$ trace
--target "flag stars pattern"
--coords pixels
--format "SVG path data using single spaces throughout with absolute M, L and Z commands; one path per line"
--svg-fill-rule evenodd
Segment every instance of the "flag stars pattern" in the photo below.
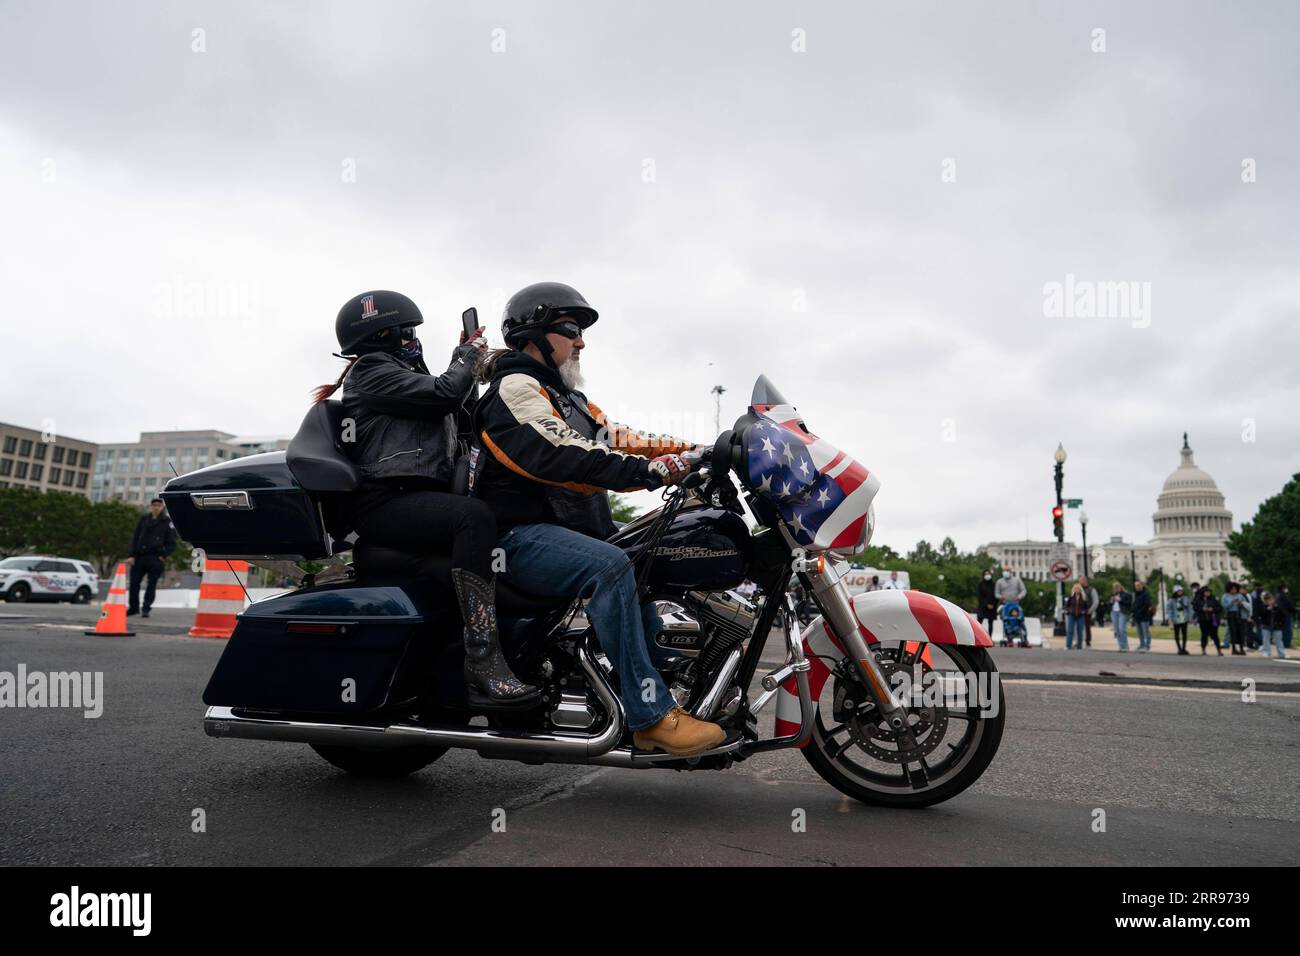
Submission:
M 761 418 L 750 431 L 747 450 L 749 486 L 774 503 L 796 541 L 802 545 L 812 544 L 823 525 L 831 518 L 857 483 L 844 488 L 835 480 L 818 471 L 802 435 L 790 436 L 796 423 L 787 428 L 766 418 Z

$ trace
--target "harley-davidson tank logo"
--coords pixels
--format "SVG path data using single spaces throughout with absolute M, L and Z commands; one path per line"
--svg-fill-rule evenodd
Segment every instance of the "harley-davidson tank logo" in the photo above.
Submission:
M 675 559 L 698 559 L 728 557 L 736 557 L 740 553 L 733 549 L 714 549 L 698 546 L 677 546 L 675 547 L 657 547 L 653 553 L 657 556 L 662 556 Z

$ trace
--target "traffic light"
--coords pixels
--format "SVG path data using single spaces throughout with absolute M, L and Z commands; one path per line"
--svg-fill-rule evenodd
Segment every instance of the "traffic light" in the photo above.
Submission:
M 1063 540 L 1063 509 L 1059 506 L 1054 506 L 1052 510 L 1054 533 L 1058 540 Z

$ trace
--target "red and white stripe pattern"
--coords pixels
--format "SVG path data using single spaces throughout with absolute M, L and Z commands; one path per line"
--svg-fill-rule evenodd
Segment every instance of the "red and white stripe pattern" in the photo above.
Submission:
M 860 626 L 870 643 L 881 641 L 903 641 L 990 647 L 992 642 L 987 633 L 972 615 L 949 601 L 920 591 L 887 589 L 859 594 L 852 598 L 852 604 Z
M 822 617 L 817 617 L 802 634 L 803 651 L 810 664 L 808 675 L 810 691 L 813 702 L 817 701 L 830 673 L 827 660 L 813 655 L 821 655 L 833 662 L 845 657 L 845 652 L 842 646 Z M 779 688 L 776 697 L 775 733 L 777 737 L 792 736 L 799 730 L 801 723 L 801 712 L 796 679 L 793 674 Z
M 246 561 L 219 559 L 206 559 L 200 589 L 197 613 L 188 636 L 228 638 L 233 631 L 237 616 L 247 607 L 247 599 L 238 574 L 246 575 L 250 567 Z
M 857 595 L 851 600 L 860 631 L 868 644 L 902 641 L 914 645 L 928 643 L 988 647 L 993 646 L 990 637 L 974 617 L 954 604 L 941 598 L 914 590 L 882 590 Z M 811 698 L 817 702 L 830 672 L 827 661 L 813 655 L 823 655 L 833 661 L 843 658 L 847 653 L 822 617 L 817 617 L 802 634 L 803 651 L 811 666 L 808 673 Z M 778 691 L 775 732 L 778 737 L 794 735 L 800 727 L 800 708 L 796 681 L 793 675 L 783 683 Z M 927 648 L 921 655 L 928 661 Z

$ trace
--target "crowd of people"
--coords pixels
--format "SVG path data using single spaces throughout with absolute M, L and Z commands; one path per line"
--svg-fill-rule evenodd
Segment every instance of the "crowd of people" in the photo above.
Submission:
M 1295 624 L 1296 607 L 1286 583 L 1275 594 L 1258 587 L 1252 590 L 1231 580 L 1221 597 L 1208 586 L 1193 580 L 1190 590 L 1177 583 L 1165 604 L 1164 619 L 1174 627 L 1174 642 L 1180 654 L 1188 654 L 1188 632 L 1195 623 L 1201 634 L 1201 653 L 1208 654 L 1210 643 L 1221 657 L 1226 643 L 1231 654 L 1244 654 L 1257 649 L 1266 657 L 1286 658 Z M 1109 604 L 1110 623 L 1121 652 L 1128 651 L 1128 627 L 1132 626 L 1138 641 L 1138 653 L 1151 651 L 1151 628 L 1157 609 L 1157 599 L 1143 580 L 1138 580 L 1130 593 L 1118 580 L 1112 586 Z M 1092 646 L 1091 626 L 1100 605 L 1098 590 L 1089 586 L 1087 578 L 1077 580 L 1066 599 L 1066 650 Z M 1219 640 L 1219 628 L 1226 628 L 1223 641 Z
M 1227 644 L 1230 655 L 1244 655 L 1255 649 L 1267 657 L 1286 658 L 1292 642 L 1296 610 L 1288 585 L 1282 584 L 1275 594 L 1257 586 L 1253 590 L 1236 582 L 1228 582 L 1223 595 L 1217 595 L 1211 587 L 1194 581 L 1188 590 L 1178 583 L 1165 603 L 1163 619 L 1171 625 L 1178 655 L 1188 655 L 1189 631 L 1194 623 L 1200 630 L 1202 655 L 1207 654 L 1211 642 L 1221 657 Z M 1129 628 L 1133 629 L 1139 654 L 1151 651 L 1151 630 L 1158 608 L 1157 599 L 1143 580 L 1136 580 L 1132 592 L 1116 581 L 1106 607 L 1119 652 L 1129 652 Z M 1075 650 L 1092 646 L 1092 625 L 1101 621 L 1098 613 L 1102 606 L 1099 592 L 1082 576 L 1069 589 L 1065 600 L 1066 648 Z M 1005 608 L 1017 607 L 1027 592 L 1021 579 L 1007 566 L 995 582 L 993 570 L 987 571 L 978 587 L 976 616 L 992 635 L 994 619 L 1006 619 Z M 1221 642 L 1219 629 L 1226 628 Z

